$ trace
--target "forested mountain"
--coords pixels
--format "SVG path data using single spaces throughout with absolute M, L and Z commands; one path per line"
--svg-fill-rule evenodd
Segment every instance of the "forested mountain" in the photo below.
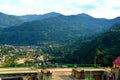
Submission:
M 53 52 L 54 54 L 55 52 L 55 56 L 59 56 L 63 59 L 59 60 L 60 62 L 73 63 L 89 63 L 93 64 L 96 62 L 97 64 L 101 64 L 102 66 L 111 65 L 111 63 L 118 55 L 119 57 L 120 49 L 120 17 L 114 18 L 116 19 L 111 19 L 95 18 L 90 16 L 86 14 L 81 14 L 68 16 L 60 15 L 62 14 L 52 12 L 44 15 L 36 15 L 20 16 L 16 16 L 8 15 L 1 13 L 0 14 L 0 44 L 20 45 L 37 45 L 50 46 L 48 50 L 44 49 L 49 53 Z M 59 47 L 56 49 L 54 49 L 53 45 Z M 61 47 L 59 48 L 60 45 L 65 45 L 65 47 Z M 111 25 L 116 24 L 113 26 Z
M 62 44 L 69 40 L 74 40 L 79 38 L 83 38 L 83 39 L 87 37 L 92 37 L 90 36 L 96 35 L 102 32 L 103 32 L 111 27 L 115 22 L 119 22 L 120 20 L 119 18 L 110 20 L 104 19 L 97 19 L 90 16 L 86 14 L 80 14 L 78 15 L 65 16 L 61 15 L 55 17 L 51 17 L 46 19 L 36 21 L 28 22 L 22 24 L 17 26 L 9 27 L 11 28 L 6 28 L 0 31 L 0 44 L 6 44 L 23 45 L 32 45 L 49 44 L 53 43 L 54 44 Z
M 105 66 L 112 65 L 112 61 L 117 57 L 120 56 L 120 23 L 118 23 L 116 24 L 106 32 L 100 35 L 90 42 L 84 46 L 80 48 L 80 49 L 76 51 L 71 54 L 69 54 L 65 55 L 64 61 L 63 59 L 61 59 L 65 62 L 72 63 L 76 62 L 77 63 L 89 63 L 94 64 L 96 60 L 97 65 L 98 64 L 102 64 L 100 65 Z
M 17 17 L 16 17 L 12 15 L 8 15 L 0 12 L 0 27 L 4 28 L 12 26 L 18 25 L 22 23 L 23 23 L 23 21 Z
M 61 14 L 53 12 L 50 13 L 49 13 L 42 15 L 28 15 L 20 16 L 16 16 L 18 17 L 24 21 L 25 22 L 33 21 L 37 20 L 41 20 L 52 17 L 60 16 Z

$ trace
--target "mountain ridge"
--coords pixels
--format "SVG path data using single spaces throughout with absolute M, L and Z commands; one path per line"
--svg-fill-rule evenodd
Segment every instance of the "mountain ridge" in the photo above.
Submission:
M 73 40 L 74 39 L 88 37 L 99 34 L 107 30 L 115 23 L 120 22 L 120 19 L 118 18 L 109 20 L 105 19 L 97 19 L 90 16 L 86 14 L 82 14 L 67 16 L 62 15 L 58 13 L 52 13 L 50 14 L 55 14 L 55 16 L 51 17 L 44 18 L 43 20 L 36 20 L 25 22 L 23 24 L 16 26 L 14 26 L 0 30 L 0 44 L 6 44 L 23 45 L 38 45 L 42 43 L 49 43 L 47 42 L 58 44 L 62 44 L 71 39 Z
M 33 21 L 38 20 L 42 20 L 47 18 L 54 17 L 61 15 L 63 15 L 55 12 L 50 12 L 52 13 L 48 13 L 41 15 L 35 15 L 37 14 L 29 15 L 17 16 L 18 17 L 24 21 L 25 22 Z
M 23 21 L 15 16 L 12 15 L 8 15 L 0 12 L 0 27 L 4 28 L 12 26 L 18 25 L 23 23 Z

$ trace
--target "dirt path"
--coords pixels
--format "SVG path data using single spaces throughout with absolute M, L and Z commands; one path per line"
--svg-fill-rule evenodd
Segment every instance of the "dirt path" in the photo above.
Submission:
M 71 76 L 72 70 L 72 68 L 68 68 L 60 69 L 62 68 L 58 69 L 60 68 L 56 69 L 49 69 L 52 73 L 52 80 L 79 80 L 77 79 L 76 79 Z
M 71 72 L 69 72 L 63 71 L 65 72 L 61 71 L 57 71 L 59 72 L 53 72 L 52 80 L 79 80 L 77 79 L 76 79 L 71 76 Z

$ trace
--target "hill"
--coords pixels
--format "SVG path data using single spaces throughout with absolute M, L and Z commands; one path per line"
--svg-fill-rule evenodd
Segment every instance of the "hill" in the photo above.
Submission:
M 24 22 L 28 22 L 38 20 L 42 20 L 47 18 L 54 17 L 61 15 L 61 14 L 53 12 L 42 15 L 31 15 L 17 16 L 5 14 L 0 12 L 0 26 L 1 28 L 5 28 L 18 25 L 22 24 Z
M 69 62 L 70 61 L 78 63 L 87 63 L 94 64 L 96 62 L 97 64 L 101 64 L 101 66 L 106 66 L 110 65 L 110 66 L 112 65 L 112 61 L 117 57 L 120 55 L 120 23 L 118 23 L 113 26 L 106 32 L 100 35 L 90 42 L 84 46 L 82 47 L 78 50 L 74 52 L 70 55 L 68 54 L 66 55 L 67 59 L 65 57 L 64 60 L 65 61 Z
M 94 18 L 86 14 L 80 14 L 78 15 L 65 16 L 61 15 L 54 17 L 52 17 L 41 20 L 34 21 L 28 22 L 26 22 L 22 24 L 17 26 L 13 26 L 9 28 L 4 28 L 6 29 L 1 30 L 0 35 L 0 44 L 4 44 L 19 45 L 41 45 L 41 44 L 45 45 L 58 44 L 58 45 L 63 44 L 71 40 L 73 40 L 73 41 L 79 38 L 84 40 L 84 38 L 91 37 L 95 35 L 99 34 L 110 28 L 113 24 L 120 21 L 120 19 L 119 18 L 110 20 L 104 19 L 100 19 Z
M 52 17 L 60 16 L 61 14 L 53 12 L 52 12 L 50 13 L 49 13 L 41 15 L 28 15 L 20 16 L 16 16 L 18 17 L 24 21 L 24 22 L 28 22 L 37 20 L 41 20 L 46 19 Z
M 23 21 L 17 17 L 12 15 L 8 15 L 0 12 L 0 27 L 4 28 L 12 26 L 18 25 L 22 23 L 23 23 Z

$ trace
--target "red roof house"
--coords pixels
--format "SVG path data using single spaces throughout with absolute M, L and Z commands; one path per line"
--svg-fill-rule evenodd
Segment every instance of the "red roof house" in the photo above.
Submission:
M 120 56 L 116 58 L 112 63 L 113 63 L 113 67 L 115 67 L 120 68 Z

